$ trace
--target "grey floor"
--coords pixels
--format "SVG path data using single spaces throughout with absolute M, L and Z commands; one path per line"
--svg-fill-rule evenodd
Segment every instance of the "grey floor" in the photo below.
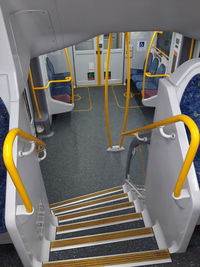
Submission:
M 81 97 L 81 101 L 78 101 L 74 112 L 54 116 L 52 128 L 54 135 L 52 138 L 46 139 L 48 157 L 41 165 L 43 175 L 47 193 L 50 203 L 82 195 L 118 185 L 123 184 L 125 176 L 125 172 L 127 149 L 132 138 L 126 136 L 124 144 L 125 151 L 118 153 L 110 153 L 106 151 L 108 144 L 106 135 L 103 103 L 104 99 L 102 86 L 92 88 L 77 88 L 75 93 Z M 109 88 L 109 106 L 112 136 L 114 145 L 119 143 L 121 128 L 123 117 L 125 102 L 122 87 Z M 190 243 L 188 250 L 185 254 L 172 255 L 173 263 L 165 266 L 200 266 L 200 246 L 199 229 L 197 228 Z M 141 103 L 136 101 L 132 97 L 127 128 L 129 130 L 152 122 L 154 109 L 145 107 L 140 108 L 135 106 L 141 105 Z M 0 246 L 0 266 L 22 266 L 13 246 Z

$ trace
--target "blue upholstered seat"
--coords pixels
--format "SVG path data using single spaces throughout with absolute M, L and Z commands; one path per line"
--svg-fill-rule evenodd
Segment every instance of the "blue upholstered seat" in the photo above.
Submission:
M 54 83 L 50 85 L 50 92 L 52 97 L 56 99 L 59 96 L 68 95 L 70 100 L 71 92 L 71 82 L 61 83 L 57 82 L 59 83 Z M 65 78 L 70 76 L 70 74 L 69 72 L 63 73 L 55 73 L 55 70 L 53 65 L 49 58 L 47 56 L 46 61 L 46 65 L 48 77 L 49 81 L 54 80 L 64 80 Z
M 155 74 L 157 70 L 159 64 L 159 60 L 156 58 L 155 57 L 150 65 L 149 69 L 147 69 L 147 72 L 150 72 L 151 74 Z M 138 73 L 138 75 L 134 75 L 133 74 L 132 79 L 134 83 L 141 82 L 143 79 L 143 74 L 139 75 Z M 149 80 L 148 76 L 146 80 Z
M 131 72 L 131 76 L 135 75 L 139 75 L 137 74 L 142 75 L 143 75 L 143 69 L 133 69 L 132 67 Z
M 148 77 L 147 76 L 148 80 L 146 79 L 145 85 L 145 89 L 150 90 L 157 90 L 158 88 L 159 79 L 161 78 L 157 77 L 151 77 L 153 78 Z M 161 64 L 157 70 L 155 74 L 165 74 L 166 68 L 164 64 Z M 140 91 L 142 90 L 142 82 L 138 82 L 137 81 L 136 86 L 139 92 Z
M 9 130 L 9 115 L 5 105 L 0 97 L 0 233 L 2 233 L 7 232 L 5 224 L 5 202 L 6 182 L 6 173 L 7 173 L 3 160 L 3 144 L 6 136 Z
M 184 114 L 192 118 L 200 129 L 200 74 L 196 74 L 190 81 L 186 87 L 186 88 L 184 92 L 180 103 L 180 107 L 182 114 Z M 196 156 L 194 160 L 194 164 L 199 184 L 200 184 L 200 147 L 197 152 Z M 189 141 L 190 139 L 190 134 L 187 128 L 186 129 L 187 134 L 188 136 Z

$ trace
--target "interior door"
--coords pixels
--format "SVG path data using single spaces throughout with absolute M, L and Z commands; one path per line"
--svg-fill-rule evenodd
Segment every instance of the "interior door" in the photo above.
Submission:
M 88 86 L 93 85 L 97 85 L 97 67 L 96 49 L 95 38 L 85 41 L 80 43 L 74 46 L 73 45 L 74 58 L 75 78 L 75 82 L 77 86 L 81 86 L 88 85 Z
M 112 84 L 120 84 L 124 82 L 123 79 L 124 75 L 124 33 L 113 33 L 112 36 L 112 45 L 110 59 L 109 79 L 109 83 Z M 105 77 L 106 55 L 107 55 L 108 40 L 109 34 L 105 35 L 103 35 L 103 44 L 102 63 L 103 61 L 102 68 L 102 78 L 103 76 L 102 82 L 104 85 Z

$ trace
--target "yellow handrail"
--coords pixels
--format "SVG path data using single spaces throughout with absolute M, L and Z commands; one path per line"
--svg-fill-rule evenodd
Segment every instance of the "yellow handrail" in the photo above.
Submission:
M 35 104 L 36 111 L 38 118 L 38 119 L 42 119 L 42 116 L 40 111 L 39 104 L 37 98 L 36 93 L 34 89 L 33 77 L 32 74 L 31 70 L 29 70 L 29 78 L 31 86 L 33 97 Z
M 65 80 L 54 80 L 48 81 L 47 85 L 42 87 L 35 87 L 34 84 L 31 70 L 30 69 L 30 74 L 32 82 L 32 86 L 33 84 L 32 88 L 35 90 L 44 90 L 49 88 L 52 83 L 63 83 L 70 82 L 72 78 L 70 77 L 65 77 Z
M 155 51 L 156 50 L 166 58 L 169 59 L 169 56 L 166 54 L 161 50 L 155 46 L 154 49 L 155 47 Z
M 109 34 L 108 43 L 107 53 L 106 60 L 106 65 L 105 82 L 105 98 L 104 96 L 105 104 L 105 118 L 106 122 L 107 134 L 109 145 L 109 146 L 111 149 L 113 145 L 112 140 L 110 127 L 109 116 L 108 98 L 108 87 L 109 71 L 110 59 L 110 55 L 112 43 L 112 34 Z
M 141 95 L 142 93 L 142 99 L 144 99 L 145 88 L 146 74 L 145 76 L 146 72 L 147 66 L 150 53 L 154 42 L 155 38 L 158 33 L 160 34 L 164 34 L 163 33 L 162 31 L 156 31 L 154 32 L 149 45 L 145 61 L 144 70 L 143 77 L 142 86 L 142 90 Z
M 71 81 L 72 98 L 72 104 L 74 104 L 74 87 L 73 74 L 72 67 L 70 59 L 67 48 L 64 48 L 65 55 L 67 60 L 70 73 Z
M 174 123 L 179 122 L 181 121 L 185 123 L 188 128 L 190 132 L 191 139 L 189 148 L 184 161 L 182 167 L 174 189 L 174 197 L 178 198 L 179 197 L 189 171 L 199 146 L 200 138 L 198 126 L 196 124 L 191 118 L 185 115 L 179 115 L 172 117 L 146 126 L 122 133 L 124 135 L 134 135 L 139 132 L 150 130 L 157 127 Z
M 33 77 L 31 69 L 29 71 L 29 75 L 31 87 L 32 91 L 35 104 L 36 110 L 37 115 L 40 120 L 42 117 L 40 110 L 39 105 L 35 91 L 36 90 L 44 90 L 49 88 L 50 84 L 55 83 L 61 83 L 68 82 L 72 80 L 72 76 L 70 77 L 66 77 L 65 80 L 53 80 L 48 82 L 46 86 L 42 87 L 35 87 L 34 84 Z
M 152 75 L 152 74 L 148 72 L 144 74 L 146 75 L 144 76 L 151 77 L 168 77 L 171 75 L 167 74 L 158 74 Z
M 31 213 L 33 210 L 33 206 L 30 199 L 28 194 L 25 188 L 18 171 L 15 165 L 13 158 L 13 151 L 12 153 L 13 148 L 13 144 L 17 135 L 27 140 L 32 141 L 33 141 L 40 146 L 44 148 L 45 147 L 45 143 L 39 139 L 27 133 L 20 129 L 16 128 L 10 131 L 7 135 L 4 142 L 3 149 L 3 159 L 8 172 L 25 206 L 28 213 Z
M 126 130 L 127 123 L 129 110 L 130 94 L 130 84 L 131 80 L 130 73 L 131 64 L 130 55 L 130 33 L 129 32 L 125 33 L 126 46 L 127 60 L 127 85 L 126 102 L 124 117 L 124 120 L 122 130 L 122 132 Z M 120 140 L 119 147 L 122 147 L 124 139 L 124 136 L 121 136 Z
M 101 54 L 102 52 L 99 44 L 100 36 L 97 36 L 96 39 L 96 46 L 97 58 L 97 62 L 98 78 L 98 85 L 101 85 L 102 84 L 101 69 L 101 63 L 102 65 L 101 58 Z
M 194 47 L 195 41 L 196 40 L 192 39 L 190 48 L 189 59 L 192 59 L 193 54 L 194 50 Z

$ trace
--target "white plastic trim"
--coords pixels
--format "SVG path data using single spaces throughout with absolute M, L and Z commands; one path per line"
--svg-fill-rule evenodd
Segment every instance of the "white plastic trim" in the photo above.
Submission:
M 176 138 L 176 134 L 174 133 L 170 134 L 166 134 L 164 131 L 164 127 L 166 126 L 161 126 L 159 127 L 160 133 L 164 138 L 174 140 Z
M 110 147 L 106 150 L 109 152 L 118 152 L 123 151 L 126 149 L 123 147 L 118 146 L 120 145 L 115 145 L 114 147 L 113 145 L 111 149 Z
M 175 197 L 173 192 L 172 196 L 176 203 L 179 207 L 184 208 L 187 206 L 188 202 L 188 201 L 191 197 L 187 189 L 182 189 L 181 194 L 179 197 Z
M 19 151 L 18 155 L 20 156 L 18 157 L 22 157 L 27 156 L 34 152 L 35 148 L 35 142 L 31 141 L 30 143 L 31 145 L 30 150 L 26 151 L 27 152 Z
M 39 158 L 41 157 L 38 158 L 39 162 L 45 159 L 47 155 L 46 149 L 44 149 L 43 152 L 44 156 L 43 154 L 43 157 Z
M 147 142 L 148 141 L 147 137 L 139 137 L 138 133 L 135 134 L 135 135 L 138 140 L 140 141 Z

